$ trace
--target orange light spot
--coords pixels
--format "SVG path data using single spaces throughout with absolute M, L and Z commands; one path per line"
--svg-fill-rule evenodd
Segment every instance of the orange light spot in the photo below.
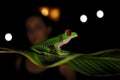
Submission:
M 50 13 L 51 20 L 52 19 L 57 21 L 59 19 L 60 15 L 60 10 L 57 8 L 53 9 L 52 9 Z
M 40 10 L 42 14 L 42 15 L 47 16 L 49 15 L 49 9 L 46 7 L 42 7 Z

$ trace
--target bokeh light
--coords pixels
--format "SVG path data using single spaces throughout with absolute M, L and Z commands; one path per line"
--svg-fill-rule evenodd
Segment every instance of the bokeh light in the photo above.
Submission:
M 5 33 L 5 40 L 7 41 L 11 41 L 12 39 L 12 34 L 11 33 L 7 33 L 6 35 Z
M 88 19 L 86 15 L 81 15 L 80 17 L 80 21 L 83 23 L 87 22 Z
M 49 14 L 49 8 L 47 7 L 41 7 L 40 10 L 41 14 L 45 16 L 48 16 Z
M 101 10 L 98 10 L 96 14 L 98 18 L 103 18 L 104 14 L 105 13 Z
M 50 18 L 56 21 L 58 21 L 60 16 L 60 10 L 57 8 L 53 8 L 50 13 Z

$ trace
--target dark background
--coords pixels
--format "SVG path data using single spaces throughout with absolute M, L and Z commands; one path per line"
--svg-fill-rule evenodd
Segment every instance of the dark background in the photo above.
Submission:
M 52 27 L 55 29 L 54 32 L 55 35 L 59 34 L 64 32 L 64 30 L 69 28 L 74 31 L 76 31 L 79 35 L 79 37 L 71 41 L 72 47 L 71 45 L 72 50 L 78 51 L 78 50 L 81 51 L 85 52 L 88 51 L 96 51 L 111 48 L 118 48 L 120 47 L 119 36 L 120 31 L 119 30 L 119 7 L 117 3 L 118 2 L 105 2 L 101 0 L 102 1 L 90 1 L 92 2 L 85 0 L 77 1 L 66 1 L 62 0 L 58 1 L 37 0 L 21 1 L 17 0 L 19 1 L 7 1 L 1 2 L 1 14 L 0 18 L 1 22 L 0 37 L 0 45 L 9 47 L 14 46 L 19 48 L 22 46 L 26 46 L 20 43 L 26 43 L 25 26 L 24 27 L 25 16 L 29 15 L 31 12 L 36 10 L 41 6 L 59 7 L 61 10 L 61 14 L 59 22 L 55 23 L 56 24 Z M 13 40 L 10 42 L 5 41 L 4 37 L 5 33 L 7 33 L 10 32 L 13 36 Z M 85 23 L 84 24 L 80 22 L 80 15 L 83 15 L 81 14 L 86 14 L 88 17 L 88 21 Z M 99 10 L 103 10 L 105 15 L 102 19 L 97 18 L 96 13 Z M 67 49 L 70 49 L 71 51 L 70 47 Z
M 94 52 L 107 49 L 116 48 L 120 48 L 120 42 L 119 35 L 120 37 L 119 20 L 120 17 L 119 12 L 119 4 L 116 4 L 119 2 L 111 1 L 105 2 L 105 0 L 98 0 L 94 1 L 88 0 L 90 1 L 84 0 L 74 0 L 70 1 L 64 0 L 57 1 L 59 0 L 54 1 L 50 0 L 28 0 L 30 1 L 24 0 L 19 0 L 13 1 L 9 0 L 11 1 L 0 1 L 0 6 L 1 4 L 0 11 L 0 36 L 0 47 L 4 47 L 13 48 L 24 50 L 24 49 L 28 48 L 29 44 L 28 40 L 26 36 L 24 23 L 25 19 L 25 15 L 26 16 L 31 12 L 35 10 L 41 6 L 59 7 L 61 10 L 61 14 L 59 22 L 53 24 L 53 27 L 54 31 L 52 35 L 57 35 L 64 32 L 64 30 L 69 28 L 72 30 L 77 32 L 79 36 L 79 37 L 72 40 L 71 41 L 71 42 L 64 46 L 62 48 L 70 51 L 88 53 Z M 5 41 L 4 36 L 6 33 L 10 33 L 14 36 L 13 37 L 12 41 L 9 42 Z M 88 17 L 88 21 L 85 23 L 81 23 L 80 20 L 80 15 L 83 15 L 81 14 L 86 14 Z M 97 18 L 96 13 L 99 10 L 103 10 L 105 15 L 104 16 L 102 19 Z M 7 59 L 2 59 L 6 62 L 7 62 Z M 81 75 L 77 74 L 82 78 L 82 73 Z

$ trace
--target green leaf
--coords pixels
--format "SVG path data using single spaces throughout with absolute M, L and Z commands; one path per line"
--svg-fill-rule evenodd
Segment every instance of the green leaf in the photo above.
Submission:
M 97 52 L 89 54 L 86 54 L 70 53 L 70 55 L 64 56 L 54 55 L 49 53 L 45 53 L 50 55 L 41 55 L 34 52 L 23 51 L 10 49 L 4 48 L 0 48 L 0 53 L 15 53 L 20 54 L 24 56 L 36 65 L 39 66 L 45 66 L 43 67 L 49 68 L 61 65 L 62 64 L 64 64 L 70 66 L 76 70 L 77 71 L 85 75 L 92 76 L 105 76 L 120 75 L 120 49 L 111 49 Z
M 116 75 L 120 75 L 120 50 L 118 49 L 113 49 L 109 50 L 106 50 L 90 54 L 83 55 L 75 58 L 68 62 L 66 64 L 72 67 L 79 72 L 86 75 L 91 76 L 109 76 Z

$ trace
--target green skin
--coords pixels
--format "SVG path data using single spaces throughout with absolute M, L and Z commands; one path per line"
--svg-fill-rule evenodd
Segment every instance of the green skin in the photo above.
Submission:
M 64 45 L 65 44 L 66 44 L 72 39 L 78 36 L 76 32 L 71 32 L 71 34 L 69 35 L 67 34 L 67 30 L 65 30 L 65 33 L 59 35 L 59 36 L 49 39 L 45 41 L 43 41 L 39 43 L 32 46 L 31 49 L 36 52 L 41 54 L 41 53 L 45 54 L 46 52 L 49 53 L 60 55 L 67 55 L 68 52 L 61 50 L 61 48 L 60 47 Z

